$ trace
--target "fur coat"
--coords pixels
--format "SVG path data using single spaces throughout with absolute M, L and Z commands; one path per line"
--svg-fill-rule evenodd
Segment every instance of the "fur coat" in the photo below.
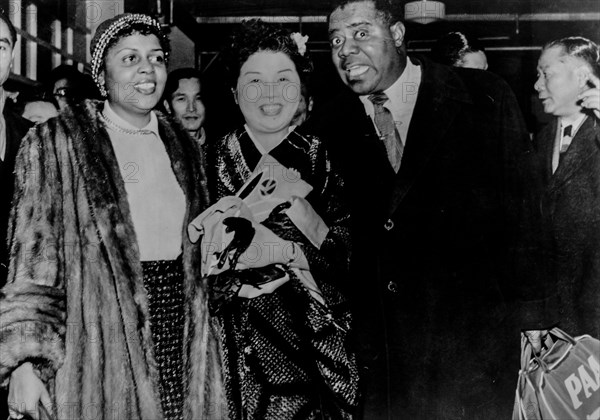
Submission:
M 54 400 L 54 417 L 62 419 L 136 419 L 151 420 L 163 418 L 158 385 L 158 369 L 154 358 L 147 297 L 143 282 L 139 252 L 123 182 L 109 136 L 97 116 L 103 104 L 87 100 L 58 117 L 38 126 L 25 138 L 16 162 L 17 189 L 11 219 L 11 261 L 8 282 L 0 297 L 0 380 L 6 381 L 13 370 L 25 361 L 32 361 Z M 214 325 L 208 314 L 205 285 L 200 279 L 200 252 L 198 246 L 191 244 L 185 232 L 186 225 L 207 206 L 208 200 L 201 151 L 181 128 L 159 114 L 160 133 L 177 179 L 186 197 L 187 206 L 182 237 L 185 296 L 184 361 L 187 383 L 183 417 L 188 419 L 227 418 L 221 372 L 221 354 Z

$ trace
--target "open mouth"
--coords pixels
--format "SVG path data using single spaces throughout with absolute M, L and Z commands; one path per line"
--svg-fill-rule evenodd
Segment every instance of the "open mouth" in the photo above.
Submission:
M 134 85 L 134 89 L 139 92 L 146 95 L 149 95 L 154 93 L 156 89 L 156 83 L 152 82 L 143 82 Z
M 349 76 L 350 77 L 352 78 L 359 77 L 364 74 L 369 70 L 369 66 L 361 65 L 352 65 L 347 67 L 346 66 L 345 70 Z
M 267 116 L 275 116 L 279 114 L 280 113 L 283 106 L 280 104 L 267 104 L 259 107 L 262 113 L 266 115 Z

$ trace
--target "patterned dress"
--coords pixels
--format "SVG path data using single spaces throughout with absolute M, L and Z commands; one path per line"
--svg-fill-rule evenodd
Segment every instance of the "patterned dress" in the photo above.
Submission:
M 293 131 L 278 145 L 268 153 L 289 169 L 294 169 L 314 188 L 306 198 L 330 229 L 319 250 L 312 245 L 284 214 L 274 210 L 263 224 L 284 239 L 293 241 L 300 245 L 309 262 L 311 273 L 320 289 L 325 305 L 314 299 L 292 271 L 287 271 L 292 279 L 272 293 L 249 299 L 234 296 L 224 301 L 220 299 L 216 312 L 221 324 L 224 343 L 226 381 L 231 417 L 242 419 L 350 419 L 358 400 L 358 373 L 354 356 L 348 344 L 350 322 L 349 307 L 340 290 L 346 277 L 349 257 L 349 214 L 341 198 L 342 180 L 331 168 L 324 145 L 316 138 L 302 135 Z M 261 154 L 245 130 L 241 129 L 228 134 L 219 142 L 209 146 L 207 152 L 208 179 L 213 201 L 236 193 L 250 176 L 261 158 Z M 273 268 L 256 269 L 261 277 L 269 276 Z

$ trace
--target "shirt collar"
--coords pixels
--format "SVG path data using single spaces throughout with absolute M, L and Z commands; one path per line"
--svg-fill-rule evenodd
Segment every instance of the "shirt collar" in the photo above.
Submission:
M 564 129 L 564 128 L 572 124 L 571 137 L 574 137 L 576 132 L 583 122 L 586 117 L 585 113 L 581 115 L 574 120 L 573 120 L 569 122 L 562 118 L 560 120 L 560 130 L 562 136 Z
M 4 89 L 0 85 L 0 161 L 4 161 L 5 159 L 7 141 L 6 128 L 6 123 L 4 118 L 4 114 L 5 98 L 6 98 Z
M 205 131 L 203 127 L 200 127 L 195 136 L 196 139 L 201 146 L 204 145 L 205 141 L 206 141 L 206 135 Z
M 158 121 L 155 112 L 153 111 L 150 112 L 150 120 L 148 124 L 144 127 L 140 128 L 133 125 L 128 122 L 115 113 L 115 112 L 111 107 L 108 100 L 105 100 L 103 112 L 106 117 L 120 127 L 131 130 L 144 130 L 149 131 L 153 133 L 160 138 L 158 126 Z
M 413 64 L 409 58 L 407 58 L 407 63 L 405 69 L 399 78 L 387 89 L 384 92 L 388 97 L 394 106 L 398 106 L 397 101 L 408 102 L 406 97 L 409 95 L 413 95 L 416 97 L 418 91 L 418 87 L 420 83 L 420 76 L 419 67 Z
M 0 88 L 0 113 L 3 113 L 4 111 L 5 104 L 6 98 L 6 94 L 4 89 L 1 85 Z
M 245 130 L 257 149 L 261 154 L 262 155 L 267 154 L 269 153 L 257 139 L 255 138 L 247 124 L 244 124 L 244 126 Z M 282 138 L 271 150 L 275 148 L 280 144 L 288 137 L 291 132 L 295 130 L 296 126 L 293 125 L 288 128 L 288 132 L 287 135 Z
M 582 122 L 586 115 L 584 114 L 580 114 L 576 119 L 569 121 L 567 119 L 563 118 L 560 119 L 561 124 L 561 128 L 563 128 L 569 125 L 573 125 L 573 127 L 577 127 Z
M 407 95 L 414 95 L 415 99 L 417 94 L 421 76 L 420 67 L 412 63 L 409 57 L 407 57 L 405 69 L 400 76 L 389 88 L 383 91 L 388 96 L 388 100 L 384 105 L 388 104 L 388 107 L 397 109 L 403 103 L 407 103 Z M 373 115 L 374 111 L 373 105 L 369 99 L 369 95 L 362 95 L 359 97 L 369 115 Z

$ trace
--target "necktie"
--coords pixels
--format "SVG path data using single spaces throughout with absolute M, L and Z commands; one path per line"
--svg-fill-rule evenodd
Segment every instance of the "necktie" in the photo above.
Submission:
M 395 172 L 398 172 L 403 154 L 404 147 L 399 134 L 396 128 L 391 112 L 382 105 L 389 99 L 385 93 L 377 93 L 375 94 L 369 95 L 368 99 L 374 104 L 374 120 L 380 135 L 380 139 L 384 142 L 386 148 L 388 159 Z
M 562 139 L 561 141 L 560 156 L 562 159 L 562 156 L 567 150 L 571 143 L 572 139 L 572 131 L 573 125 L 569 125 L 565 127 L 564 126 Z

